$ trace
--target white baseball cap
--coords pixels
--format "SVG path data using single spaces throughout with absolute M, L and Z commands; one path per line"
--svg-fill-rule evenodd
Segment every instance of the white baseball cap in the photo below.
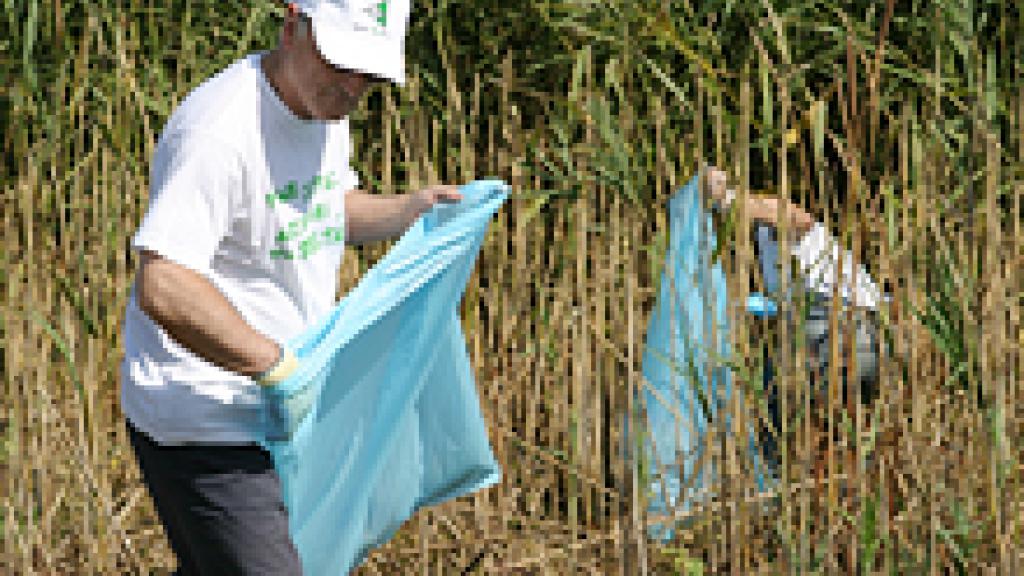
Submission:
M 294 0 L 295 8 L 310 18 L 317 47 L 326 60 L 337 67 L 365 73 L 392 81 L 400 85 L 405 84 L 404 41 L 411 0 Z

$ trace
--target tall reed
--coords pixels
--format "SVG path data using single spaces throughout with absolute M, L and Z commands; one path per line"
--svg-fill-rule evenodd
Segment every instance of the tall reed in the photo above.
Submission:
M 364 574 L 881 572 L 892 573 L 1018 573 L 1021 569 L 1021 481 L 1022 287 L 1021 174 L 1024 166 L 1021 13 L 1011 2 L 850 2 L 826 6 L 818 2 L 480 2 L 418 4 L 409 36 L 410 81 L 406 89 L 378 88 L 354 117 L 356 157 L 364 182 L 385 192 L 496 175 L 513 183 L 513 198 L 492 226 L 461 309 L 490 432 L 505 472 L 501 485 L 418 514 L 357 572 Z M 252 2 L 243 12 L 196 0 L 78 2 L 27 0 L 8 3 L 2 20 L 3 230 L 0 271 L 3 393 L 1 481 L 4 564 L 17 573 L 132 573 L 168 569 L 173 562 L 125 438 L 117 391 L 121 317 L 136 261 L 126 246 L 146 207 L 148 161 L 166 116 L 191 88 L 241 54 L 273 45 L 280 8 L 269 1 Z M 636 440 L 623 438 L 623 418 L 638 413 L 644 333 L 662 268 L 668 227 L 665 200 L 705 162 L 728 168 L 742 195 L 767 192 L 799 201 L 827 225 L 893 296 L 881 313 L 884 337 L 879 398 L 869 404 L 835 386 L 826 405 L 811 414 L 798 315 L 770 326 L 753 323 L 736 307 L 730 308 L 737 394 L 727 405 L 735 430 L 711 426 L 707 464 L 722 472 L 715 502 L 688 512 L 688 523 L 668 546 L 646 540 L 643 486 L 649 470 L 626 455 Z M 775 349 L 783 405 L 781 486 L 775 493 L 758 494 L 738 430 L 766 417 L 758 402 L 762 345 Z M 735 301 L 760 286 L 747 223 L 741 216 L 721 233 L 721 254 Z M 349 250 L 340 273 L 342 295 L 387 247 Z M 834 345 L 831 382 L 852 352 Z M 850 328 L 839 310 L 831 318 L 833 332 Z

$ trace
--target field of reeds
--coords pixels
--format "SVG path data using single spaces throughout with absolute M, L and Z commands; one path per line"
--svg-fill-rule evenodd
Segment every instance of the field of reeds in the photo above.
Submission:
M 1024 143 L 1024 11 L 1010 1 L 965 0 L 618 2 L 416 1 L 408 41 L 409 85 L 376 88 L 352 120 L 356 164 L 366 185 L 385 192 L 497 175 L 513 184 L 513 196 L 494 222 L 463 301 L 463 320 L 489 430 L 504 472 L 500 485 L 420 513 L 358 570 L 358 574 L 1024 574 L 1024 519 L 1022 306 Z M 137 259 L 126 247 L 146 208 L 148 161 L 166 116 L 188 91 L 241 54 L 273 47 L 282 10 L 269 0 L 236 5 L 202 0 L 7 0 L 0 21 L 2 228 L 0 267 L 3 409 L 0 413 L 3 574 L 169 573 L 174 561 L 136 467 L 119 407 L 120 324 Z M 883 339 L 879 396 L 867 402 L 837 385 L 811 412 L 798 319 L 756 324 L 736 306 L 729 311 L 738 394 L 728 399 L 729 426 L 711 425 L 705 464 L 722 472 L 711 501 L 692 510 L 670 544 L 645 539 L 645 466 L 626 456 L 622 422 L 641 413 L 643 339 L 663 265 L 668 228 L 665 201 L 705 163 L 727 168 L 741 195 L 772 194 L 798 202 L 828 225 L 893 298 L 880 312 Z M 764 343 L 774 350 L 782 401 L 780 484 L 771 494 L 758 492 L 738 430 L 764 417 L 758 393 Z M 734 301 L 759 287 L 749 223 L 742 213 L 718 232 Z M 340 297 L 387 248 L 383 245 L 349 250 L 342 268 Z M 851 325 L 839 309 L 830 320 L 835 331 Z

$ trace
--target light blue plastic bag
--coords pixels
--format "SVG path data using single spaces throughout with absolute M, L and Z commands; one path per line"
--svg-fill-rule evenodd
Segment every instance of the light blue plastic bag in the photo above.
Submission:
M 289 511 L 291 533 L 307 575 L 347 574 L 375 547 L 385 542 L 417 509 L 475 491 L 499 481 L 500 471 L 487 437 L 457 309 L 489 221 L 507 198 L 507 187 L 500 181 L 477 181 L 462 187 L 463 202 L 439 206 L 419 220 L 320 324 L 290 343 L 300 360 L 300 368 L 290 379 L 264 391 L 266 412 L 263 446 L 270 452 L 282 480 L 285 503 Z
M 689 510 L 695 501 L 709 501 L 716 475 L 708 462 L 701 462 L 707 442 L 709 419 L 721 415 L 732 392 L 731 374 L 724 364 L 730 352 L 726 311 L 727 298 L 725 277 L 720 264 L 711 262 L 716 240 L 711 217 L 702 206 L 696 176 L 669 201 L 670 238 L 656 305 L 649 323 L 643 359 L 643 375 L 653 390 L 645 388 L 647 424 L 643 447 L 649 467 L 649 512 L 654 516 Z M 747 302 L 750 313 L 768 315 L 774 313 L 774 302 L 754 294 Z M 672 538 L 674 522 L 655 522 L 649 530 L 650 537 L 664 541 Z M 753 441 L 751 437 L 751 454 L 755 468 L 761 465 L 753 453 Z M 763 474 L 756 474 L 759 490 L 764 488 Z

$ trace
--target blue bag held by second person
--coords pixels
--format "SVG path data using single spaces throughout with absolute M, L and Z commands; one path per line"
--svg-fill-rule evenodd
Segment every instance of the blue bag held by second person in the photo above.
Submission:
M 497 482 L 501 473 L 488 439 L 457 309 L 489 222 L 507 198 L 507 187 L 501 181 L 477 181 L 462 187 L 462 202 L 438 206 L 418 220 L 346 298 L 318 325 L 290 343 L 300 361 L 300 368 L 287 381 L 265 390 L 264 447 L 270 452 L 283 483 L 284 501 L 289 510 L 290 530 L 307 575 L 345 574 L 360 563 L 373 547 L 383 544 L 417 509 L 475 491 Z
M 655 517 L 648 531 L 650 537 L 664 541 L 672 538 L 675 522 L 668 518 L 678 511 L 687 511 L 698 501 L 709 501 L 717 473 L 704 458 L 710 423 L 724 413 L 724 407 L 733 392 L 730 372 L 726 364 L 730 351 L 726 309 L 727 301 L 726 280 L 721 265 L 712 261 L 716 243 L 711 216 L 702 205 L 696 176 L 669 201 L 670 238 L 656 304 L 649 323 L 643 357 L 643 373 L 648 385 L 645 389 L 646 425 L 643 448 L 649 467 L 648 512 Z M 748 312 L 758 315 L 774 314 L 774 302 L 754 294 L 747 302 Z M 764 478 L 750 437 L 751 453 L 758 489 L 764 489 Z

